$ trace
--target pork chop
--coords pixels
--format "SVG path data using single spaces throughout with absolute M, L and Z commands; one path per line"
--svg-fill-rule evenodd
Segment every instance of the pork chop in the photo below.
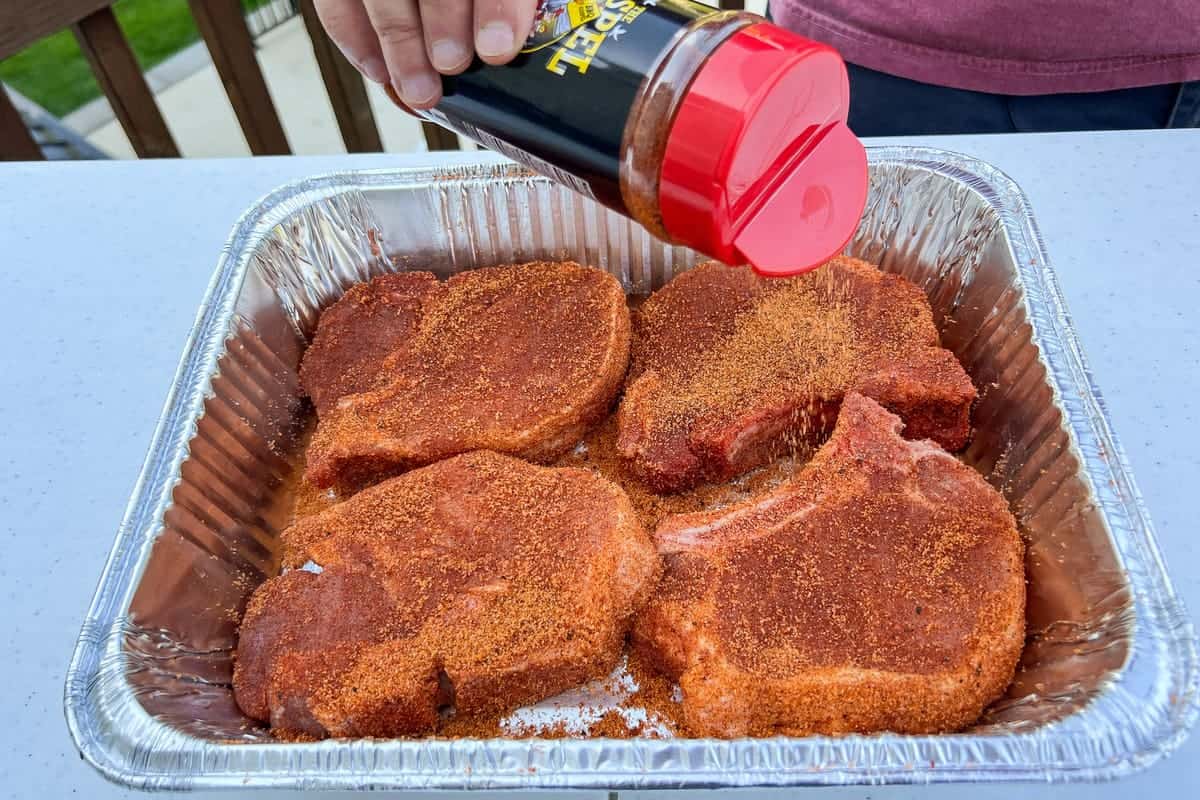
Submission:
M 421 294 L 419 315 L 403 342 L 377 365 L 382 377 L 366 390 L 345 394 L 319 414 L 318 428 L 307 453 L 307 477 L 315 486 L 353 489 L 408 469 L 474 449 L 487 449 L 548 462 L 572 447 L 589 427 L 604 417 L 619 391 L 628 363 L 630 321 L 624 293 L 618 281 L 607 273 L 570 262 L 537 262 L 516 266 L 492 267 L 461 273 Z M 352 319 L 342 318 L 338 325 L 344 338 L 360 335 Z M 369 338 L 377 330 L 373 314 L 360 333 Z M 309 366 L 309 377 L 326 371 Z M 319 352 L 322 361 L 332 349 Z
M 790 485 L 741 505 L 717 511 L 666 518 L 654 534 L 666 569 L 656 594 L 634 623 L 634 647 L 681 686 L 683 719 L 695 735 L 719 737 L 830 734 L 887 730 L 909 733 L 953 732 L 973 722 L 1009 685 L 1023 644 L 1025 591 L 1022 541 L 1004 499 L 981 476 L 929 441 L 910 442 L 900 438 L 901 420 L 862 395 L 847 395 L 831 438 Z
M 378 484 L 319 514 L 298 521 L 283 533 L 285 567 L 318 564 L 320 573 L 296 568 L 268 581 L 253 594 L 240 628 L 234 682 L 236 701 L 248 716 L 267 721 L 282 736 L 338 737 L 415 735 L 433 732 L 449 706 L 460 716 L 498 712 L 547 697 L 589 679 L 606 675 L 618 660 L 631 616 L 646 599 L 660 571 L 659 558 L 624 493 L 614 484 L 583 470 L 540 467 L 496 453 L 479 451 L 445 460 Z
M 953 452 L 967 444 L 975 387 L 952 353 L 941 348 L 928 302 L 921 290 L 899 276 L 887 274 L 862 261 L 839 256 L 811 274 L 787 279 L 758 277 L 748 268 L 730 268 L 712 261 L 681 274 L 649 298 L 635 314 L 631 376 L 619 412 L 619 450 L 636 476 L 657 492 L 678 492 L 706 480 L 720 482 L 767 462 L 791 446 L 816 444 L 829 431 L 845 392 L 855 391 L 873 398 L 903 417 L 909 438 L 930 438 Z
M 312 342 L 304 353 L 300 370 L 302 386 L 313 402 L 319 416 L 329 413 L 342 397 L 367 391 L 377 387 L 386 376 L 381 370 L 386 358 L 409 344 L 417 330 L 424 306 L 439 295 L 440 283 L 431 272 L 401 272 L 380 276 L 367 283 L 354 285 L 335 303 L 322 313 Z

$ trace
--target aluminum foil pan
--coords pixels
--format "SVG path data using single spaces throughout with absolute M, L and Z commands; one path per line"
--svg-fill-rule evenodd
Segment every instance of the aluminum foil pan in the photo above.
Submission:
M 237 710 L 229 684 L 238 615 L 249 593 L 277 569 L 278 533 L 288 519 L 287 491 L 304 411 L 296 376 L 298 360 L 320 311 L 352 284 L 389 269 L 430 268 L 442 274 L 493 263 L 569 257 L 610 271 L 634 294 L 646 294 L 698 260 L 694 253 L 660 244 L 635 225 L 562 188 L 484 155 L 474 166 L 325 175 L 284 187 L 264 198 L 239 220 L 220 258 L 69 668 L 65 701 L 69 727 L 83 756 L 113 781 L 148 789 L 240 787 L 371 788 L 623 788 L 1026 780 L 1087 780 L 1124 775 L 1155 761 L 1178 745 L 1197 714 L 1197 660 L 1193 630 L 1167 577 L 1148 516 L 1088 371 L 1027 203 L 1013 181 L 986 163 L 943 151 L 893 147 L 871 150 L 871 192 L 861 228 L 847 251 L 910 278 L 927 291 L 944 336 L 981 389 L 974 441 L 964 457 L 1006 494 L 1028 539 L 1028 644 L 1012 690 L 969 732 L 940 736 L 866 736 L 716 740 L 583 739 L 375 740 L 276 743 Z

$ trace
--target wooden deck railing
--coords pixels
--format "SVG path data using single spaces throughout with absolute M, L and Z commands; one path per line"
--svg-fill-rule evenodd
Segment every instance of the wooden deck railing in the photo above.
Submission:
M 0 61 L 43 37 L 70 27 L 138 157 L 173 157 L 181 155 L 129 44 L 111 8 L 113 0 L 0 0 Z M 189 0 L 189 6 L 253 155 L 289 154 L 291 150 L 255 54 L 253 41 L 240 0 Z M 382 151 L 382 144 L 362 78 L 326 35 L 318 20 L 312 0 L 300 0 L 299 5 L 346 149 L 350 152 Z M 4 90 L 0 86 L 0 160 L 31 160 L 43 158 L 40 149 Z M 421 123 L 430 150 L 459 149 L 457 137 L 434 124 Z M 743 0 L 721 0 L 721 8 L 742 8 Z

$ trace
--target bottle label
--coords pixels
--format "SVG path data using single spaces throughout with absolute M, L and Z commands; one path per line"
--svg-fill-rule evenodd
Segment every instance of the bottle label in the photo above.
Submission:
M 714 12 L 714 8 L 686 0 L 540 0 L 532 30 L 521 53 L 508 65 L 496 67 L 477 61 L 462 74 L 443 78 L 443 101 L 424 115 L 623 213 L 628 213 L 621 198 L 619 168 L 625 124 L 644 79 L 680 32 L 693 21 Z
M 535 13 L 533 28 L 521 53 L 534 52 L 559 42 L 575 30 L 600 17 L 601 0 L 541 0 Z

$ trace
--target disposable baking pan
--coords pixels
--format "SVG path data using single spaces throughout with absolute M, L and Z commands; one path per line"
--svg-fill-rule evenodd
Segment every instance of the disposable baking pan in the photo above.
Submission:
M 278 533 L 290 514 L 284 496 L 304 412 L 295 370 L 319 312 L 352 284 L 389 269 L 430 268 L 442 274 L 488 264 L 569 257 L 613 272 L 633 294 L 646 294 L 698 260 L 694 253 L 657 242 L 635 225 L 564 189 L 487 155 L 469 166 L 330 174 L 287 185 L 264 198 L 236 223 L 200 311 L 68 671 L 65 701 L 69 727 L 84 758 L 116 782 L 147 789 L 238 787 L 375 788 L 620 788 L 1094 779 L 1122 776 L 1153 762 L 1178 745 L 1197 714 L 1197 660 L 1193 629 L 1167 577 L 1148 516 L 1082 354 L 1027 202 L 1010 178 L 981 161 L 934 149 L 887 147 L 872 150 L 869 206 L 849 252 L 909 278 L 927 291 L 946 345 L 957 354 L 981 391 L 973 443 L 963 457 L 1006 494 L 1028 540 L 1029 636 L 1020 670 L 1010 692 L 972 729 L 956 735 L 739 739 L 457 739 L 275 742 L 236 709 L 229 683 L 238 612 L 250 592 L 275 570 Z

